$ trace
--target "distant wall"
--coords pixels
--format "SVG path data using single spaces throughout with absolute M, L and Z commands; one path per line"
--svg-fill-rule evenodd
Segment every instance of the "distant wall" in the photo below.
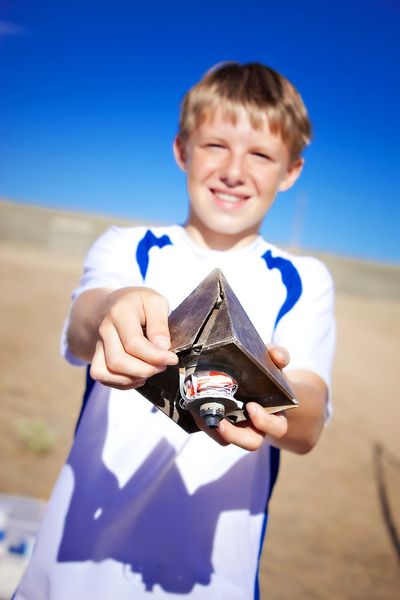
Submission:
M 69 212 L 0 200 L 0 240 L 15 244 L 37 247 L 49 252 L 63 254 L 71 257 L 82 258 L 93 241 L 112 224 L 127 226 L 149 224 L 136 220 L 127 220 L 89 214 Z M 307 253 L 322 259 L 332 273 L 338 293 L 374 298 L 400 299 L 400 266 L 394 266 L 306 251 Z
M 33 246 L 55 253 L 66 254 L 70 256 L 83 257 L 94 240 L 109 227 L 114 224 L 127 226 L 143 224 L 139 221 L 127 220 L 82 213 L 76 213 L 0 200 L 0 240 L 27 246 Z
M 400 266 L 382 264 L 330 255 L 313 253 L 313 255 L 321 259 L 326 265 L 330 271 L 334 279 L 336 288 L 339 293 L 351 295 L 357 295 L 368 298 L 377 298 L 396 299 L 400 300 Z

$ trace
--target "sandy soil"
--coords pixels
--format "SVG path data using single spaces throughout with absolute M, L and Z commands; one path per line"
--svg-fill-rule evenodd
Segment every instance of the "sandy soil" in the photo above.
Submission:
M 271 600 L 355 599 L 394 600 L 400 597 L 400 561 L 389 533 L 388 520 L 392 526 L 392 535 L 398 539 L 400 528 L 400 406 L 397 382 L 400 354 L 400 300 L 342 296 L 337 301 L 338 331 L 338 350 L 334 373 L 334 416 L 316 449 L 306 457 L 284 454 L 280 476 L 271 506 L 268 534 L 262 558 L 261 577 L 262 596 Z M 64 363 L 58 354 L 59 334 L 69 302 L 69 294 L 80 274 L 80 260 L 50 255 L 42 251 L 0 244 L 0 272 L 2 283 L 0 341 L 0 456 L 0 491 L 47 498 L 70 445 L 83 386 L 83 372 Z M 45 454 L 34 453 L 22 442 L 19 428 L 20 418 L 40 418 L 56 439 L 54 447 Z M 388 501 L 385 519 L 382 498 Z

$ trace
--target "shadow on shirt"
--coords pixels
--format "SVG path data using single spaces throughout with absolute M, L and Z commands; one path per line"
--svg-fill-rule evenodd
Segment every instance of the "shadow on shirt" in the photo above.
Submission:
M 218 479 L 200 487 L 193 494 L 189 494 L 175 462 L 176 449 L 163 438 L 126 484 L 121 488 L 116 477 L 104 464 L 102 455 L 107 429 L 107 411 L 102 402 L 92 403 L 96 425 L 94 429 L 93 420 L 83 418 L 68 462 L 73 471 L 75 484 L 65 523 L 57 558 L 58 562 L 102 561 L 112 559 L 123 564 L 134 573 L 141 574 L 146 590 L 150 591 L 157 584 L 169 593 L 188 594 L 196 584 L 207 586 L 214 571 L 212 563 L 213 544 L 218 518 L 224 511 L 245 509 L 254 515 L 264 513 L 270 492 L 268 452 L 257 452 L 257 459 L 249 452 Z M 244 548 L 238 548 L 238 564 L 241 554 L 248 555 L 247 539 Z M 260 478 L 259 473 L 266 473 L 266 478 Z M 227 553 L 231 555 L 232 549 L 227 547 Z

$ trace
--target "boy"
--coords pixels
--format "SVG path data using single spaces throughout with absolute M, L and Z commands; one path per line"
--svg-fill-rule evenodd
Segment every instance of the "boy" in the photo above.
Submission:
M 328 393 L 334 338 L 332 281 L 324 266 L 315 259 L 290 256 L 259 237 L 259 228 L 278 191 L 292 187 L 303 167 L 301 152 L 310 139 L 310 126 L 304 104 L 294 87 L 282 76 L 262 65 L 227 63 L 210 72 L 186 95 L 182 107 L 179 133 L 173 145 L 177 163 L 186 174 L 190 207 L 185 226 L 111 229 L 94 244 L 87 258 L 80 287 L 76 290 L 64 342 L 65 355 L 74 364 L 91 364 L 83 410 L 70 456 L 54 491 L 32 561 L 17 592 L 16 600 L 111 598 L 216 599 L 242 600 L 258 596 L 257 570 L 267 518 L 267 504 L 277 475 L 280 448 L 304 454 L 316 444 L 329 410 Z M 169 351 L 168 310 L 176 307 L 214 267 L 220 267 L 266 344 L 275 363 L 281 368 L 290 363 L 286 372 L 301 407 L 285 414 L 269 415 L 257 404 L 248 403 L 249 419 L 243 427 L 222 420 L 217 430 L 188 435 L 135 391 L 147 378 L 178 362 L 176 355 Z

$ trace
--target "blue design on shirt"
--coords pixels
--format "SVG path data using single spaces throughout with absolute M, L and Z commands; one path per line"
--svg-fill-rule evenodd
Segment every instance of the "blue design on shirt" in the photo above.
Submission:
M 260 539 L 258 558 L 254 590 L 254 600 L 260 600 L 259 571 L 261 557 L 265 535 L 267 527 L 269 513 L 268 508 L 269 501 L 278 476 L 280 461 L 280 450 L 271 446 L 270 449 L 270 479 L 267 503 L 265 509 Z
M 178 468 L 176 448 L 162 437 L 142 463 L 122 486 L 113 471 L 104 463 L 103 454 L 109 423 L 108 400 L 88 404 L 67 463 L 73 471 L 74 487 L 69 504 L 57 553 L 57 563 L 102 563 L 107 560 L 117 561 L 124 568 L 140 577 L 147 592 L 153 591 L 155 586 L 160 586 L 166 593 L 188 597 L 196 585 L 211 586 L 214 569 L 212 557 L 217 526 L 221 514 L 230 511 L 246 510 L 251 516 L 264 513 L 266 495 L 249 493 L 253 485 L 252 453 L 245 454 L 222 475 L 217 479 L 203 484 L 193 492 L 189 491 Z M 260 453 L 258 457 L 260 472 L 268 472 L 268 453 Z M 153 488 L 153 476 L 158 478 L 156 494 Z
M 286 298 L 277 316 L 274 327 L 275 330 L 281 318 L 290 311 L 299 299 L 302 293 L 302 284 L 300 276 L 296 268 L 290 260 L 279 257 L 273 257 L 271 251 L 269 250 L 261 257 L 265 260 L 267 267 L 271 270 L 275 268 L 279 270 L 281 274 L 282 281 L 286 288 L 287 294 Z
M 147 272 L 149 261 L 149 253 L 152 247 L 156 246 L 160 249 L 168 245 L 173 245 L 168 235 L 163 235 L 157 238 L 151 230 L 147 230 L 144 236 L 137 246 L 136 257 L 137 262 L 143 279 L 145 279 Z
M 83 414 L 90 396 L 96 381 L 91 377 L 90 373 L 90 369 L 91 365 L 89 364 L 86 368 L 86 382 L 84 394 L 83 396 L 81 409 L 77 421 L 75 428 L 75 436 L 77 431 Z

